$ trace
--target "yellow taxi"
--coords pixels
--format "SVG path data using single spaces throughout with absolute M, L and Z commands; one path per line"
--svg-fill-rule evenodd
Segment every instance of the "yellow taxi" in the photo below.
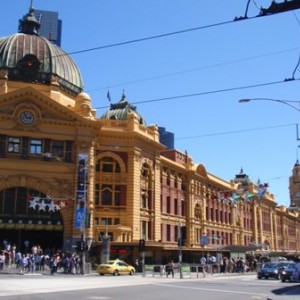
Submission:
M 115 276 L 120 275 L 126 274 L 130 275 L 134 275 L 135 271 L 135 269 L 133 266 L 129 265 L 123 261 L 118 259 L 114 260 L 110 260 L 105 263 L 98 265 L 97 269 L 96 267 L 96 271 L 99 275 L 103 276 L 105 274 L 111 274 Z

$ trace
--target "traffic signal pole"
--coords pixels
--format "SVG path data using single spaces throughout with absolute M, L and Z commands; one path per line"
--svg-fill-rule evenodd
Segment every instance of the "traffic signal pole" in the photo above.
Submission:
M 142 276 L 145 277 L 145 241 L 144 239 L 140 239 L 139 242 L 139 249 L 142 259 Z

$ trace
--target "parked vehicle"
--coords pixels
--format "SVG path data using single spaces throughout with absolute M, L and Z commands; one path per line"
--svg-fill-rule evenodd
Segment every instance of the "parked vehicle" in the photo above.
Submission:
M 300 263 L 299 261 L 296 265 L 292 278 L 292 281 L 295 282 L 300 282 Z
M 272 278 L 279 279 L 280 273 L 281 272 L 290 264 L 293 262 L 287 261 L 281 261 L 279 262 L 268 262 L 262 265 L 261 269 L 257 272 L 257 278 L 259 279 L 266 278 L 264 279 Z
M 130 275 L 134 275 L 135 271 L 135 269 L 134 267 L 129 265 L 123 261 L 122 261 L 118 259 L 114 260 L 110 260 L 103 264 L 98 265 L 96 272 L 100 275 L 108 274 L 117 275 L 126 274 Z
M 282 268 L 279 272 L 279 277 L 282 282 L 289 281 L 293 281 L 293 275 L 297 265 L 296 263 L 290 263 L 286 268 Z

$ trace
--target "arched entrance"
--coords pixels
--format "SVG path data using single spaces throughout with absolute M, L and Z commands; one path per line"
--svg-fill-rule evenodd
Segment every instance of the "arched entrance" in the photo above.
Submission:
M 10 243 L 12 245 L 16 245 L 17 249 L 23 251 L 30 250 L 33 245 L 40 245 L 43 250 L 60 249 L 63 245 L 63 220 L 58 206 L 46 195 L 36 190 L 23 187 L 14 187 L 0 191 L 0 248 L 3 248 L 6 242 Z

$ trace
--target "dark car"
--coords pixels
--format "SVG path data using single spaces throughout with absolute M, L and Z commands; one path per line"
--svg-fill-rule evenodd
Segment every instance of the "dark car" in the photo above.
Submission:
M 279 272 L 279 276 L 282 282 L 288 281 L 292 281 L 293 275 L 296 268 L 297 263 L 290 263 L 287 267 L 280 270 Z
M 266 278 L 264 279 L 272 278 L 279 279 L 280 275 L 280 271 L 281 272 L 292 262 L 285 261 L 283 262 L 268 262 L 262 265 L 261 269 L 257 272 L 257 278 L 259 279 Z

